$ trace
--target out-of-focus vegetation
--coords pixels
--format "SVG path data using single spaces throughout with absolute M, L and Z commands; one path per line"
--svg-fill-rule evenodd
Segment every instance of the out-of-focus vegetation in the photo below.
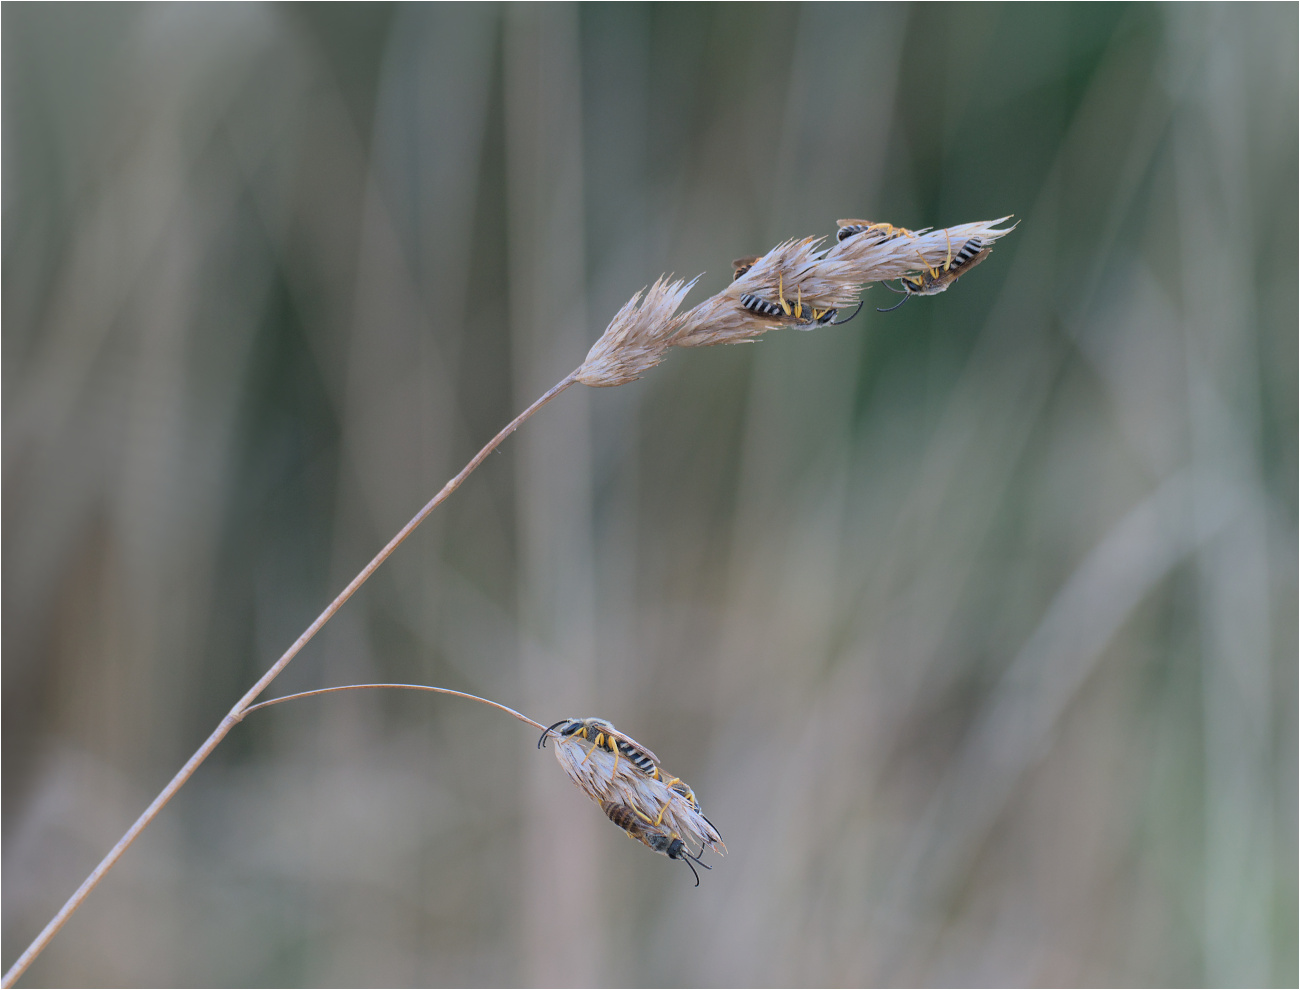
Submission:
M 4 961 L 7 965 L 237 698 L 373 552 L 503 423 L 578 362 L 619 304 L 662 272 L 708 273 L 688 304 L 726 284 L 730 259 L 861 216 L 919 228 L 1015 214 L 1023 225 L 955 289 L 878 316 L 896 297 L 872 288 L 863 317 L 841 328 L 770 334 L 756 345 L 676 353 L 642 382 L 611 390 L 572 389 L 508 442 L 396 556 L 276 683 L 273 693 L 362 680 L 422 681 L 486 694 L 543 720 L 598 713 L 641 740 L 693 785 L 731 852 L 695 890 L 685 869 L 624 840 L 514 721 L 480 706 L 424 695 L 344 694 L 258 712 L 232 734 L 28 973 L 30 985 L 451 984 L 1291 984 L 1297 981 L 1297 12 L 1295 6 L 7 6 L 3 11 Z

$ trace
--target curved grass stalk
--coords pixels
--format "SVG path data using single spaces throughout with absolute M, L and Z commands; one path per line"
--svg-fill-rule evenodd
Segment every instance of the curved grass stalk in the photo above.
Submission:
M 369 689 L 398 689 L 431 692 L 468 699 L 496 708 L 509 714 L 521 721 L 546 731 L 547 727 L 510 707 L 469 693 L 441 687 L 401 683 L 367 683 L 336 686 L 307 691 L 270 699 L 247 707 L 240 716 L 241 719 L 253 711 L 286 702 L 314 696 L 346 691 Z

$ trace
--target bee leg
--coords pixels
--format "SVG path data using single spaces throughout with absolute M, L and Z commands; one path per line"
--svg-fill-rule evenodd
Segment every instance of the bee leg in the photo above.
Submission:
M 842 320 L 832 320 L 827 325 L 833 326 L 845 324 L 853 319 L 860 311 L 864 304 L 864 300 L 860 300 L 857 307 L 851 315 Z
M 943 269 L 945 272 L 950 270 L 950 268 L 952 261 L 952 250 L 950 234 L 946 227 L 944 231 L 947 242 L 947 257 Z
M 786 316 L 791 314 L 791 308 L 784 297 L 783 290 L 783 273 L 779 274 L 778 296 L 778 300 Z
M 939 276 L 938 270 L 931 266 L 918 248 L 916 252 L 926 270 L 932 279 L 937 279 Z

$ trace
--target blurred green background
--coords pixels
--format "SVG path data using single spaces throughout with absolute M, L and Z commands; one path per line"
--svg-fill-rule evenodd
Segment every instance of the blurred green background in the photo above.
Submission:
M 434 683 L 490 696 L 547 723 L 575 713 L 608 717 L 692 783 L 731 851 L 695 890 L 686 869 L 627 841 L 507 716 L 454 698 L 375 692 L 314 699 L 250 715 L 127 855 L 24 978 L 33 985 L 1295 985 L 1297 977 L 1297 8 L 1293 6 L 758 6 L 8 5 L 3 6 L 3 962 L 8 965 L 225 712 L 383 542 L 511 416 L 574 366 L 621 303 L 662 272 L 706 273 L 690 304 L 727 283 L 730 259 L 860 216 L 920 228 L 1015 214 L 1022 226 L 949 293 L 878 315 L 895 297 L 874 287 L 862 317 L 842 328 L 771 334 L 755 345 L 677 352 L 643 381 L 612 390 L 571 389 L 503 446 L 306 649 L 270 693 L 375 679 Z

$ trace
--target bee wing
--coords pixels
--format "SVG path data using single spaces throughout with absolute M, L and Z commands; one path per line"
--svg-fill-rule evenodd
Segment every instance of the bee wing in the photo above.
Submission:
M 638 756 L 655 766 L 659 764 L 659 758 L 646 747 L 622 732 L 616 730 L 607 733 L 621 744 L 620 751 L 626 756 L 636 762 Z M 650 769 L 642 768 L 646 773 L 650 773 Z

